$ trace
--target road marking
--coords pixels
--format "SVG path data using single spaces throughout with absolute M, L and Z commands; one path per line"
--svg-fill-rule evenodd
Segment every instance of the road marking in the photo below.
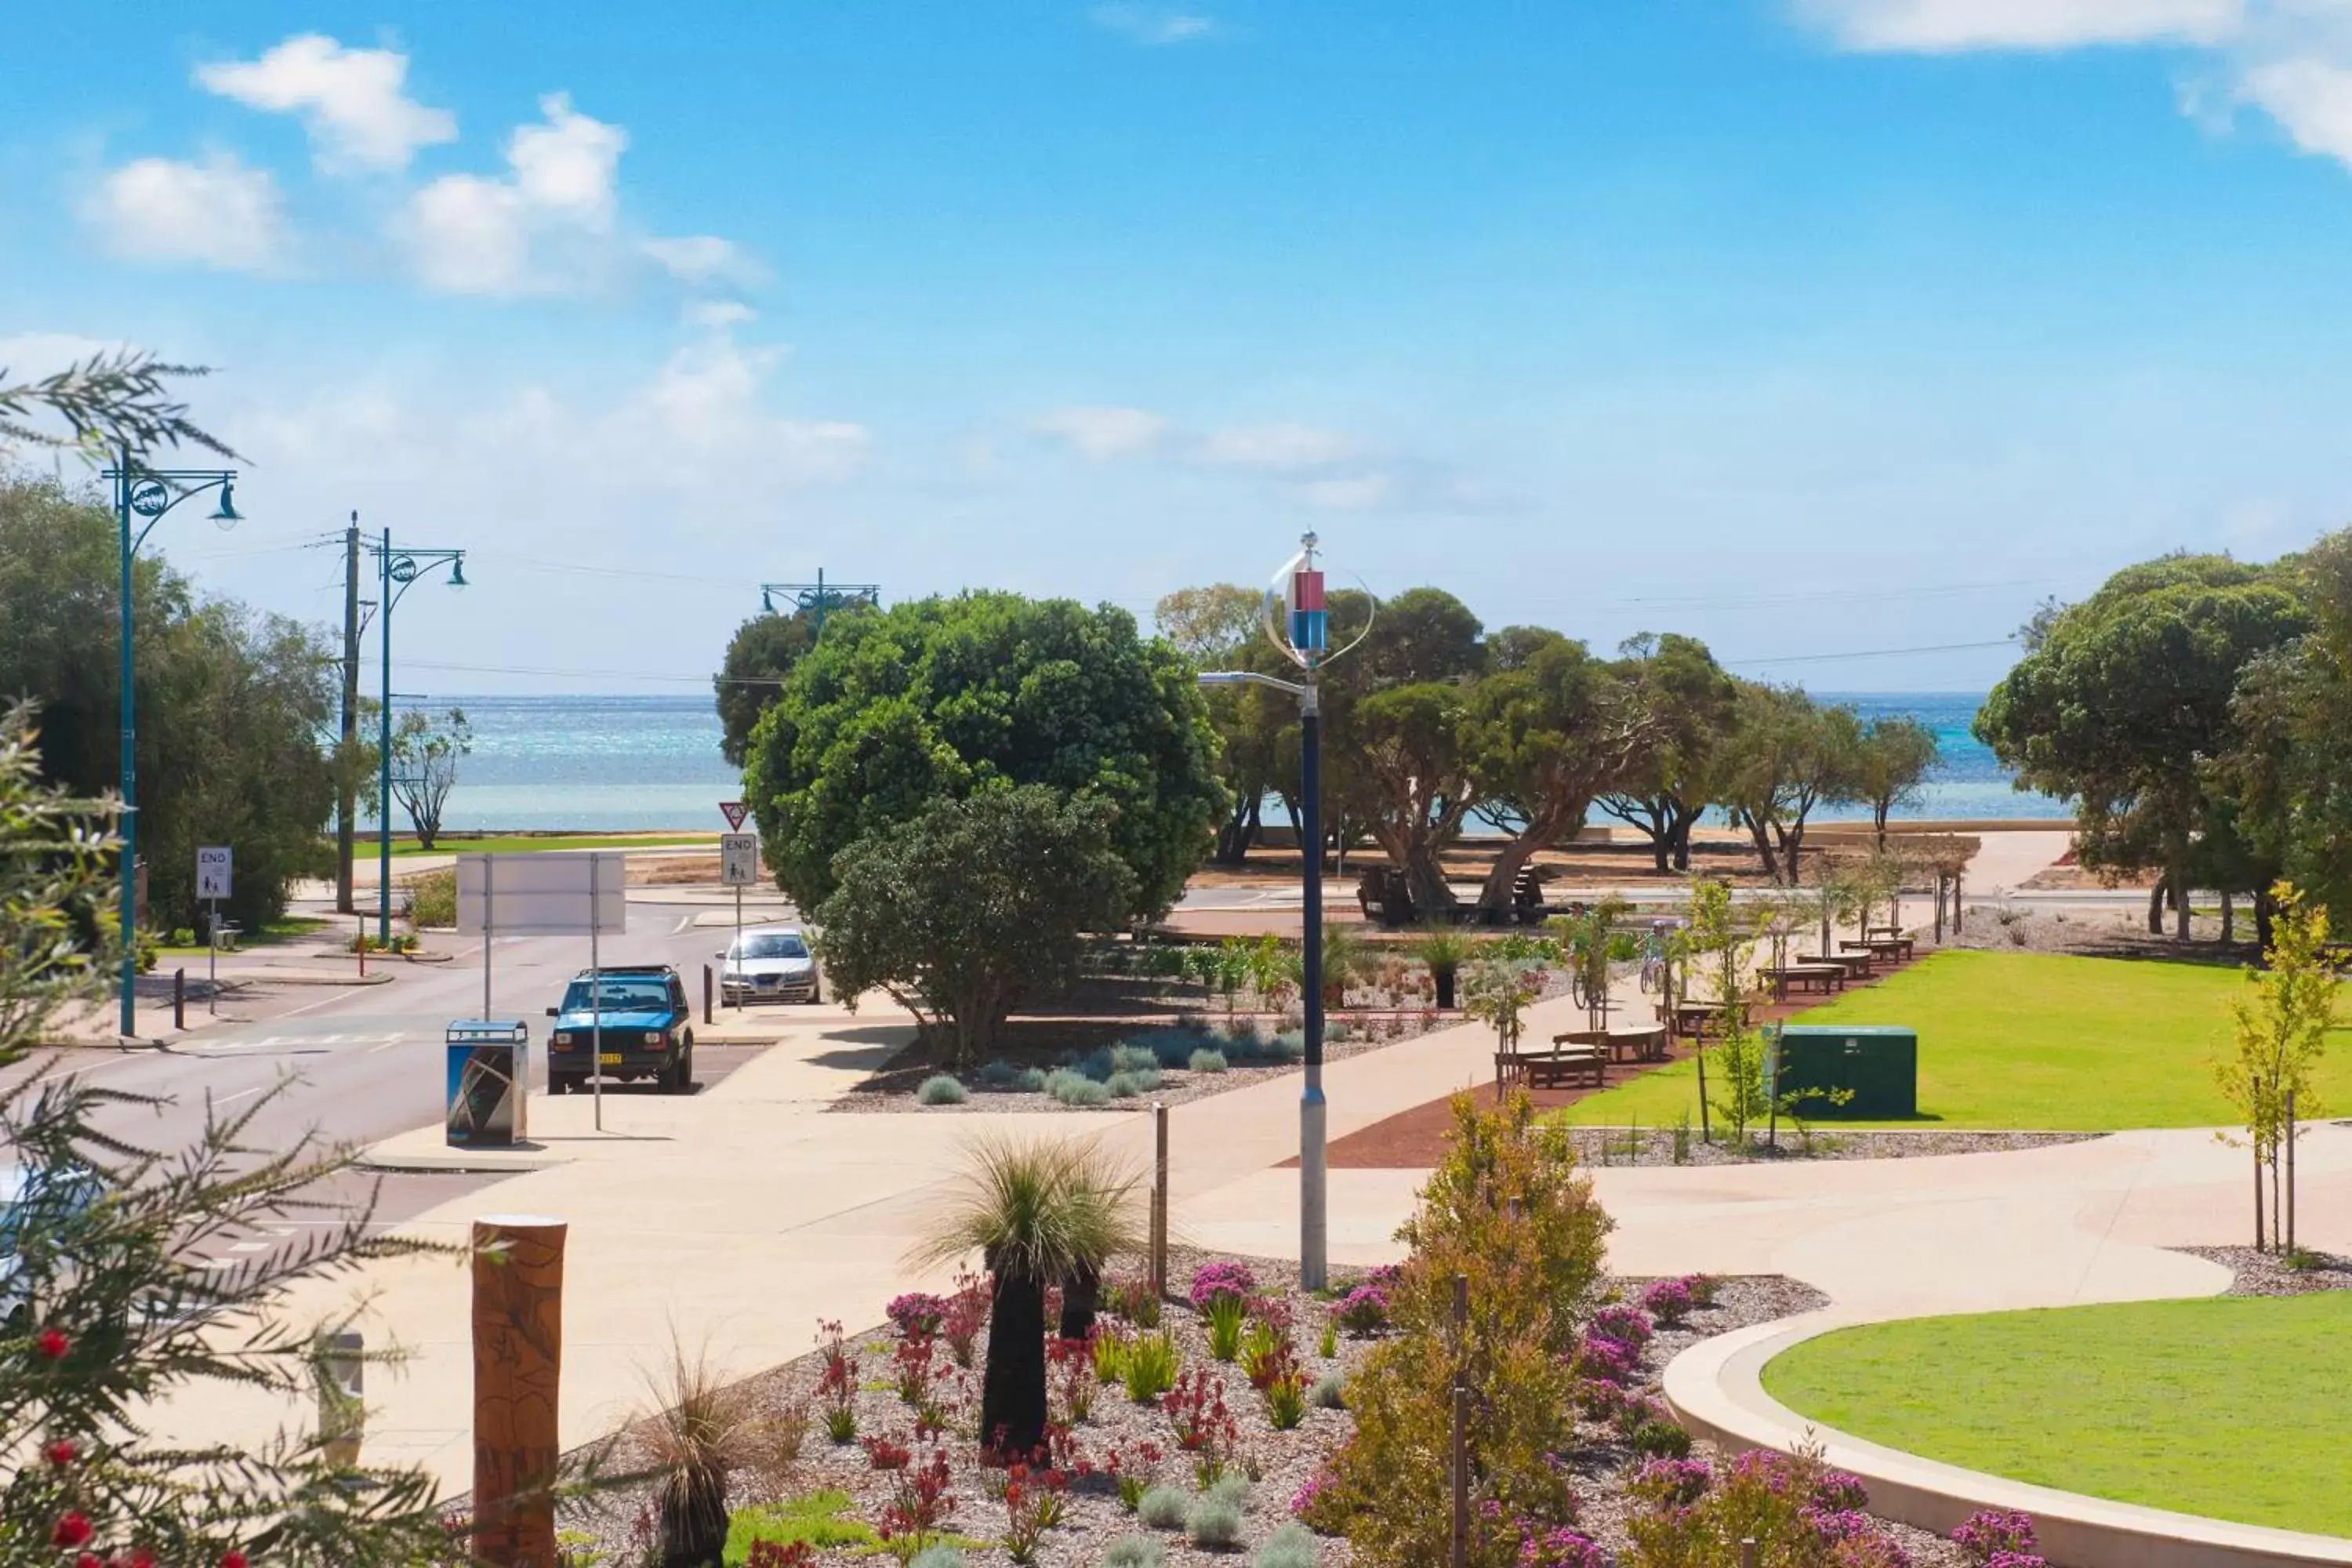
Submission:
M 271 1243 L 260 1241 L 247 1241 L 233 1244 L 229 1250 L 236 1253 L 252 1253 L 270 1250 Z
M 248 1089 L 227 1095 L 215 1098 L 213 1102 L 216 1105 L 223 1105 L 263 1092 L 264 1086 L 258 1086 Z

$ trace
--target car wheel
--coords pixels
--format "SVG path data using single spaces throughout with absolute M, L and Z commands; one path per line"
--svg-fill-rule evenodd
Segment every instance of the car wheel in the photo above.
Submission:
M 691 1063 L 689 1055 L 681 1050 L 671 1067 L 663 1076 L 661 1086 L 664 1092 L 677 1094 L 689 1092 L 691 1086 Z

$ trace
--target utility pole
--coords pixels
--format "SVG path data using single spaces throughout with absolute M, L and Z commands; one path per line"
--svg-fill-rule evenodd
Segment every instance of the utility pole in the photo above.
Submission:
M 359 576 L 360 537 L 355 510 L 344 534 L 345 560 L 342 690 L 340 730 L 343 767 L 340 771 L 337 834 L 337 910 L 343 913 L 355 912 L 353 868 L 355 848 L 356 777 L 351 766 L 357 736 L 361 641 Z

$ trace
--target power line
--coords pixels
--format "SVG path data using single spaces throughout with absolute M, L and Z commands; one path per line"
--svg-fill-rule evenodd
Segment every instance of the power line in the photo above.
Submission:
M 1836 660 L 1901 657 L 1914 655 L 1983 649 L 2015 646 L 2019 639 L 2014 635 L 1993 640 L 1898 648 L 1811 654 L 1719 661 L 1727 667 L 1752 667 L 1795 663 L 1832 662 Z

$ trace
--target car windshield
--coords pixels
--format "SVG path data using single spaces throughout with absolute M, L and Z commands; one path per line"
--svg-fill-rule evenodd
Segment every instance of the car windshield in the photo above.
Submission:
M 803 938 L 795 933 L 764 933 L 745 936 L 738 942 L 734 957 L 743 960 L 803 958 L 809 954 Z
M 600 982 L 602 1007 L 604 1011 L 667 1010 L 672 1004 L 667 981 L 657 977 L 605 975 Z M 562 1005 L 564 1011 L 588 1011 L 595 1005 L 589 978 L 577 978 L 570 984 Z

